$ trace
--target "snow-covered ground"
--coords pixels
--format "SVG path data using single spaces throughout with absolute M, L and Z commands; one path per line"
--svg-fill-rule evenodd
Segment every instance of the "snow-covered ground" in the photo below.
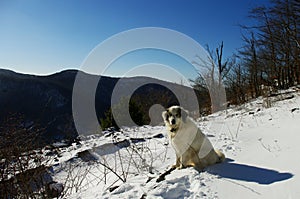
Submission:
M 209 138 L 215 147 L 221 149 L 225 154 L 227 158 L 225 162 L 207 168 L 200 173 L 192 168 L 172 171 L 164 180 L 157 182 L 158 177 L 168 169 L 170 165 L 175 163 L 175 154 L 167 139 L 165 126 L 147 126 L 132 128 L 126 128 L 119 132 L 106 132 L 104 136 L 91 136 L 83 139 L 80 144 L 74 144 L 70 147 L 60 148 L 53 163 L 53 179 L 64 184 L 64 197 L 73 198 L 203 198 L 300 198 L 300 162 L 298 154 L 300 150 L 300 94 L 299 89 L 293 88 L 280 95 L 271 98 L 271 108 L 263 108 L 265 98 L 256 99 L 242 106 L 229 108 L 225 111 L 219 112 L 197 120 L 197 124 Z

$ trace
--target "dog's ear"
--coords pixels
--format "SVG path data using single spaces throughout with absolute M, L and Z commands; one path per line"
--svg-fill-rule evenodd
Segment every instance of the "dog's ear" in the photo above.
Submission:
M 162 112 L 162 114 L 163 120 L 166 121 L 168 117 L 168 112 L 166 111 L 168 110 Z
M 186 118 L 188 117 L 189 113 L 188 111 L 182 108 L 181 109 L 181 116 L 183 121 L 186 122 Z

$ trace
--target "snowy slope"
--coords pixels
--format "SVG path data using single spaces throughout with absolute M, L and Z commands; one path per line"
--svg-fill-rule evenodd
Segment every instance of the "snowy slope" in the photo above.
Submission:
M 105 136 L 94 136 L 86 138 L 79 144 L 60 150 L 53 167 L 53 178 L 57 181 L 65 184 L 64 197 L 73 198 L 223 198 L 300 198 L 300 161 L 297 153 L 300 149 L 299 140 L 300 142 L 300 92 L 295 88 L 270 99 L 273 105 L 269 108 L 263 108 L 263 99 L 254 100 L 242 106 L 236 107 L 199 119 L 197 124 L 209 138 L 215 147 L 221 149 L 225 154 L 227 159 L 224 163 L 212 166 L 199 173 L 192 168 L 172 171 L 163 181 L 157 182 L 159 175 L 165 172 L 175 161 L 175 153 L 167 141 L 165 126 L 129 128 L 124 129 L 120 132 L 106 132 Z

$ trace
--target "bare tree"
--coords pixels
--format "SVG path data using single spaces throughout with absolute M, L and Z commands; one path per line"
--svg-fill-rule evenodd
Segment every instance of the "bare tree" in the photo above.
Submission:
M 231 59 L 228 63 L 229 64 L 231 69 L 225 80 L 227 94 L 227 98 L 230 103 L 235 104 L 240 104 L 246 102 L 248 99 L 247 91 L 249 90 L 249 85 L 247 69 L 245 67 L 244 68 L 240 62 L 237 62 L 237 56 L 233 55 Z
M 257 41 L 255 42 L 257 52 L 255 58 L 253 55 L 251 60 L 253 63 L 259 60 L 262 83 L 267 84 L 274 87 L 285 88 L 299 83 L 299 58 L 300 54 L 299 45 L 299 7 L 300 2 L 296 0 L 271 0 L 271 7 L 260 6 L 251 10 L 250 17 L 256 20 L 257 24 L 251 27 L 243 26 L 243 28 L 248 30 L 251 29 L 252 35 L 246 39 L 249 41 Z M 255 80 L 255 76 L 250 75 L 250 79 Z M 261 94 L 259 90 L 255 89 L 255 93 Z M 247 59 L 247 55 L 243 59 Z M 255 84 L 255 81 L 250 82 Z M 248 53 L 252 51 L 249 49 Z
M 194 87 L 196 88 L 198 87 L 207 88 L 209 92 L 211 101 L 211 106 L 212 112 L 215 112 L 224 109 L 226 102 L 225 96 L 226 96 L 225 92 L 225 88 L 223 84 L 223 80 L 231 69 L 228 66 L 228 59 L 224 63 L 223 54 L 223 49 L 224 45 L 222 41 L 221 44 L 217 47 L 215 51 L 210 50 L 208 44 L 207 47 L 208 55 L 207 60 L 203 60 L 203 59 L 197 55 L 198 61 L 193 61 L 193 63 L 201 67 L 207 69 L 203 71 L 199 71 L 199 75 L 198 80 L 194 81 Z M 206 85 L 198 85 L 200 84 L 205 82 Z

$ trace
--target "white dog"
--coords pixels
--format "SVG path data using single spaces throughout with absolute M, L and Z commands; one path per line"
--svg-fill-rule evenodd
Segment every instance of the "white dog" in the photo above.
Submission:
M 225 155 L 220 151 L 214 149 L 211 143 L 205 135 L 201 131 L 197 126 L 193 120 L 188 116 L 188 112 L 179 106 L 172 106 L 162 113 L 163 118 L 166 126 L 168 130 L 168 135 L 176 154 L 176 164 L 171 167 L 180 169 L 186 167 L 193 167 L 198 170 L 202 170 L 206 167 L 213 164 L 219 163 L 224 161 Z

